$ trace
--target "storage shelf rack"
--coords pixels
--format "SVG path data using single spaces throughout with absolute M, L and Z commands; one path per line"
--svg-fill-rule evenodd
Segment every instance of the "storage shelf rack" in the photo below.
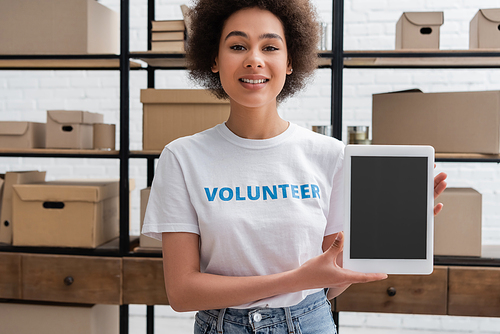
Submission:
M 129 74 L 131 70 L 146 70 L 148 74 L 148 88 L 154 88 L 154 76 L 156 70 L 184 69 L 185 65 L 184 54 L 167 54 L 149 51 L 141 52 L 129 52 L 129 0 L 120 0 L 120 16 L 121 20 L 120 35 L 120 55 L 0 55 L 0 70 L 118 70 L 120 74 L 120 150 L 110 151 L 76 150 L 0 150 L 0 157 L 42 157 L 108 159 L 118 159 L 120 163 L 120 194 L 129 194 L 129 159 L 146 159 L 148 163 L 148 186 L 152 182 L 154 171 L 154 162 L 159 156 L 160 152 L 144 151 L 130 151 L 129 124 L 130 115 L 129 102 Z M 500 68 L 500 50 L 471 51 L 467 50 L 413 51 L 343 51 L 344 0 L 332 0 L 332 51 L 320 52 L 320 68 L 331 68 L 331 122 L 333 126 L 333 137 L 340 139 L 342 135 L 342 92 L 344 68 Z M 137 238 L 129 236 L 129 196 L 120 196 L 120 237 L 109 244 L 94 250 L 57 248 L 0 246 L 0 251 L 34 253 L 126 257 L 160 257 L 159 253 L 141 253 L 131 251 L 137 243 Z M 434 257 L 437 265 L 491 266 L 496 267 L 500 266 L 500 260 L 495 257 L 479 258 Z M 500 155 L 436 154 L 436 161 L 445 162 L 483 162 L 500 163 Z M 128 322 L 128 305 L 120 305 L 120 334 L 129 333 Z M 147 334 L 154 334 L 154 306 L 147 305 Z M 148 0 L 148 25 L 155 17 L 155 0 Z M 146 68 L 135 62 L 134 58 L 145 61 L 149 64 Z M 338 324 L 338 312 L 335 319 Z M 148 43 L 152 39 L 148 35 Z M 148 34 L 151 30 L 149 25 Z

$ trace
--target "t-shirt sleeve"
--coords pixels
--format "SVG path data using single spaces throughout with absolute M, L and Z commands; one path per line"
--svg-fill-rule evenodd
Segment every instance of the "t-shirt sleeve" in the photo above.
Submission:
M 176 157 L 167 147 L 163 151 L 159 159 L 152 185 L 143 225 L 142 234 L 146 236 L 161 240 L 163 232 L 186 232 L 199 234 L 198 218 L 195 210 L 191 202 L 189 194 L 182 169 Z
M 344 162 L 344 152 L 343 148 L 339 155 L 335 168 L 333 177 L 332 190 L 330 198 L 330 202 L 327 220 L 327 226 L 325 230 L 325 236 L 339 232 L 343 230 L 344 216 L 344 172 L 343 168 Z

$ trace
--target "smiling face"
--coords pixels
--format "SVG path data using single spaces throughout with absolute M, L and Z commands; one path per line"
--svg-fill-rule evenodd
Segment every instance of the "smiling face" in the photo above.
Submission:
M 291 74 L 291 65 L 289 61 L 283 26 L 280 20 L 271 12 L 257 8 L 247 8 L 238 11 L 231 15 L 224 24 L 219 45 L 219 50 L 212 71 L 219 74 L 221 83 L 225 91 L 229 96 L 233 110 L 238 107 L 255 108 L 267 107 L 276 108 L 276 98 L 283 88 L 287 74 Z

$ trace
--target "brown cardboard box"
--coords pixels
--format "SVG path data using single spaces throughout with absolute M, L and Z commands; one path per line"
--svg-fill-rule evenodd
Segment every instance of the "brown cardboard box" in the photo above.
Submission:
M 45 180 L 46 172 L 32 171 L 21 171 L 17 172 L 6 172 L 4 178 L 4 183 L 2 195 L 2 209 L 0 213 L 0 243 L 12 244 L 12 228 L 14 223 L 12 213 L 13 184 L 22 184 L 43 183 Z
M 462 256 L 481 256 L 481 247 L 482 243 L 481 238 L 482 218 L 482 194 L 471 188 L 447 188 L 440 196 L 437 201 L 444 204 L 442 211 L 435 217 L 435 238 L 434 253 L 437 255 Z
M 229 102 L 225 100 L 219 100 L 205 90 L 193 90 L 145 89 L 141 91 L 141 101 L 143 104 L 143 150 L 162 150 L 165 145 L 177 138 L 194 134 L 212 127 L 227 120 L 230 109 Z
M 440 27 L 444 21 L 444 12 L 404 12 L 396 24 L 396 49 L 439 49 L 440 35 Z
M 116 128 L 114 124 L 110 124 L 95 123 L 93 126 L 93 149 L 104 149 L 115 150 L 115 130 Z
M 2 334 L 65 334 L 69 333 L 74 334 L 119 334 L 119 306 L 115 305 L 68 305 L 13 303 L 0 303 L 0 321 Z
M 47 182 L 43 184 L 21 185 L 14 185 L 13 204 L 13 215 L 15 223 L 13 227 L 13 246 L 38 246 L 94 248 L 119 236 L 119 180 L 70 180 Z
M 140 217 L 140 230 L 142 231 L 143 224 L 144 222 L 144 218 L 148 202 L 151 189 L 149 186 L 148 188 L 142 189 L 140 194 L 141 198 Z M 147 248 L 162 248 L 162 242 L 156 239 L 145 236 L 141 232 L 140 237 L 140 247 Z
M 93 125 L 96 123 L 103 123 L 103 115 L 98 113 L 91 113 L 86 111 L 68 110 L 47 110 L 46 147 L 49 148 L 82 149 L 93 149 Z
M 470 24 L 469 47 L 471 49 L 483 49 L 500 48 L 500 9 L 480 9 L 471 21 Z
M 16 0 L 14 1 L 2 1 L 2 7 L 0 13 L 0 54 L 75 54 L 104 53 L 119 54 L 119 14 L 113 11 L 94 0 L 46 0 L 42 1 L 24 0 Z
M 46 124 L 44 123 L 17 121 L 0 121 L 0 148 L 45 148 L 45 134 Z
M 465 92 L 445 93 L 423 93 L 418 90 L 373 95 L 372 116 L 372 144 L 415 145 L 432 145 L 437 153 L 473 153 L 500 154 L 500 91 Z

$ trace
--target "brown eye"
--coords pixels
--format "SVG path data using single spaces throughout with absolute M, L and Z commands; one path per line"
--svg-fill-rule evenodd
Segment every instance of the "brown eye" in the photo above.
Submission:
M 234 50 L 239 51 L 245 50 L 245 48 L 241 45 L 233 45 L 235 46 L 231 46 L 230 49 Z

